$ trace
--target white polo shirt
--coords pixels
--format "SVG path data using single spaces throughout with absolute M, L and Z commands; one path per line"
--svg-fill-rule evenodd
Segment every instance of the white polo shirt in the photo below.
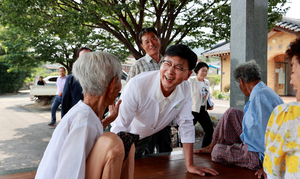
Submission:
M 129 132 L 140 135 L 140 139 L 150 136 L 166 127 L 176 116 L 181 136 L 182 143 L 195 143 L 195 131 L 193 123 L 193 116 L 191 112 L 192 101 L 190 91 L 190 86 L 188 82 L 184 81 L 176 87 L 176 91 L 173 91 L 174 95 L 167 105 L 160 114 L 160 101 L 157 97 L 157 91 L 160 86 L 160 71 L 152 71 L 150 72 L 145 72 L 138 75 L 133 78 L 128 82 L 123 91 L 121 96 L 122 102 L 119 109 L 119 114 L 115 121 L 112 124 L 111 131 L 115 133 L 122 131 Z

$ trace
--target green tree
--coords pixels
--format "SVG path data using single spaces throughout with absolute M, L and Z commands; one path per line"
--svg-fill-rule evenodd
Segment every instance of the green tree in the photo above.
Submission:
M 26 77 L 30 76 L 30 72 L 29 70 L 25 70 L 18 68 L 12 67 L 12 65 L 4 62 L 0 61 L 0 94 L 7 93 L 14 93 L 18 91 L 23 85 L 23 83 Z
M 18 28 L 10 29 L 4 27 L 0 27 L 0 40 L 1 48 L 5 49 L 4 53 L 0 56 L 0 60 L 9 64 L 10 64 L 10 67 L 16 67 L 16 68 L 20 67 L 23 69 L 29 69 L 31 68 L 39 65 L 38 61 L 34 60 L 32 52 L 29 48 L 30 41 L 25 37 L 23 37 L 22 33 Z
M 23 68 L 19 66 L 8 63 L 4 60 L 3 61 L 3 57 L 7 55 L 6 51 L 5 50 L 1 45 L 1 42 L 0 45 L 0 94 L 7 93 L 13 93 L 18 91 L 23 85 L 23 83 L 26 77 L 30 76 L 30 70 Z M 17 46 L 18 46 L 17 42 L 16 45 Z
M 124 61 L 129 54 L 128 50 L 124 46 L 114 39 L 110 37 L 107 32 L 100 33 L 100 30 L 96 30 L 89 27 L 82 26 L 79 28 L 75 28 L 65 34 L 55 34 L 44 29 L 40 29 L 38 34 L 27 31 L 13 25 L 7 26 L 4 28 L 0 29 L 0 41 L 6 50 L 6 55 L 2 56 L 3 60 L 17 66 L 21 66 L 24 68 L 33 68 L 44 62 L 58 63 L 65 67 L 69 73 L 71 73 L 73 64 L 76 59 L 76 51 L 82 46 L 88 46 L 95 50 L 107 51 L 114 54 Z
M 176 44 L 180 42 L 188 45 L 193 48 L 199 46 L 206 47 L 224 39 L 229 40 L 230 32 L 230 0 L 208 0 L 204 1 L 200 0 L 153 0 L 149 1 L 145 0 L 27 0 L 23 1 L 15 0 L 0 0 L 0 23 L 5 24 L 14 24 L 26 29 L 33 33 L 38 33 L 42 27 L 56 34 L 68 34 L 73 29 L 82 25 L 88 27 L 97 29 L 101 29 L 107 32 L 125 46 L 133 56 L 137 59 L 145 54 L 138 40 L 138 35 L 142 28 L 148 26 L 155 26 L 161 39 L 161 52 L 163 55 L 167 47 L 172 42 Z M 270 26 L 275 20 L 279 20 L 286 10 L 282 8 L 287 0 L 269 0 L 269 18 Z M 206 33 L 202 28 L 210 28 L 212 33 Z M 187 38 L 188 36 L 193 38 Z

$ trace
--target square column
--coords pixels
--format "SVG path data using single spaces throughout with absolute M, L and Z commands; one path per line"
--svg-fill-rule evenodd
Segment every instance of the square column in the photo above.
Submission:
M 268 22 L 268 0 L 231 0 L 231 34 L 230 45 L 231 62 L 230 66 L 231 70 L 230 85 L 230 107 L 235 107 L 243 111 L 243 108 L 248 99 L 241 91 L 238 84 L 233 77 L 233 73 L 236 66 L 240 64 L 254 59 L 261 69 L 262 81 L 267 84 L 267 44 Z

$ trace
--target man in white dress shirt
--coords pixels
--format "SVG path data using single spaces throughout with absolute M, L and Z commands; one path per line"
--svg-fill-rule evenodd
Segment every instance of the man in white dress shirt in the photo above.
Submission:
M 157 32 L 154 27 L 147 27 L 142 29 L 139 35 L 139 39 L 141 47 L 145 50 L 146 54 L 145 56 L 139 59 L 132 65 L 127 78 L 127 82 L 132 78 L 137 75 L 141 73 L 150 71 L 159 70 L 163 61 L 163 57 L 160 53 L 160 48 L 161 44 L 159 36 Z M 145 153 L 152 154 L 154 153 L 154 149 L 156 148 L 156 152 L 159 153 L 168 152 L 172 152 L 171 126 L 177 126 L 175 119 L 167 126 L 161 130 L 156 133 L 152 135 L 151 140 L 148 144 L 147 148 Z
M 204 176 L 206 172 L 215 175 L 219 174 L 213 169 L 199 166 L 195 166 L 193 162 L 193 145 L 195 141 L 195 130 L 193 124 L 193 116 L 191 112 L 192 101 L 191 97 L 189 84 L 186 80 L 190 77 L 197 61 L 197 56 L 188 46 L 179 44 L 172 46 L 167 50 L 161 67 L 159 71 L 145 72 L 131 79 L 127 84 L 121 95 L 122 102 L 119 109 L 119 114 L 112 126 L 111 131 L 115 133 L 123 131 L 139 134 L 141 139 L 136 146 L 136 158 L 142 155 L 147 145 L 151 139 L 151 135 L 159 131 L 165 127 L 176 117 L 180 132 L 185 156 L 187 170 L 191 173 L 198 174 Z

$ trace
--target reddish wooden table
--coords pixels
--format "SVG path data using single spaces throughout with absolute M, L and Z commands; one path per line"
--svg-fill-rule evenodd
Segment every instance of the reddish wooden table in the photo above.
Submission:
M 188 179 L 201 178 L 206 179 L 204 178 L 225 179 L 254 179 L 258 178 L 254 175 L 255 171 L 253 171 L 243 168 L 231 165 L 222 165 L 218 163 L 212 162 L 209 154 L 194 154 L 194 163 L 200 166 L 210 167 L 215 169 L 221 174 L 217 176 L 207 175 L 203 177 L 187 173 L 185 165 L 184 155 L 180 151 L 179 154 L 175 154 L 164 156 L 136 159 L 135 166 L 135 178 L 138 179 L 152 178 L 175 179 Z M 28 173 L 23 173 L 1 176 L 0 175 L 0 179 L 33 179 L 36 172 L 26 172 Z

